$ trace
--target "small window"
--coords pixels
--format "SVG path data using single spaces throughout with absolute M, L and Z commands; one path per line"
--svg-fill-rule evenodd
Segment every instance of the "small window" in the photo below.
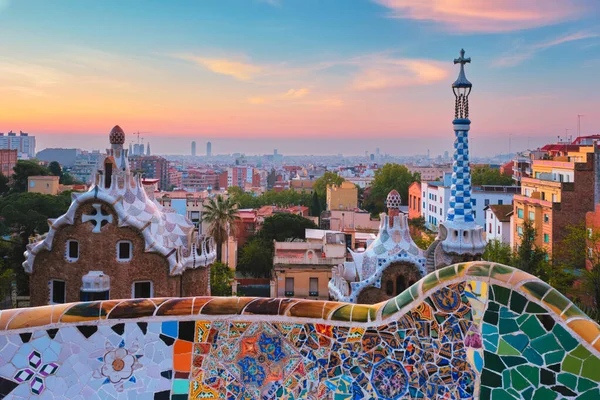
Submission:
M 51 304 L 61 304 L 66 302 L 66 285 L 65 281 L 61 280 L 52 280 L 50 287 L 50 294 Z
M 522 226 L 518 226 L 517 228 L 517 232 L 519 236 L 523 236 L 523 228 Z
M 489 223 L 489 232 L 491 235 L 492 231 L 492 223 Z
M 71 262 L 77 261 L 79 257 L 79 242 L 75 240 L 67 240 L 66 247 L 66 252 L 67 260 Z
M 484 199 L 484 206 L 488 206 L 490 204 L 490 200 L 488 199 Z
M 132 298 L 149 298 L 153 297 L 153 285 L 151 281 L 139 281 L 133 283 L 133 289 Z
M 473 206 L 476 206 L 477 202 L 475 198 L 472 198 L 471 201 Z
M 123 262 L 130 261 L 132 257 L 132 243 L 129 241 L 118 241 L 117 244 L 117 257 L 118 261 Z
M 294 294 L 294 278 L 290 278 L 286 277 L 285 280 L 285 296 L 293 296 Z
M 535 219 L 535 213 L 534 211 L 530 211 L 529 210 L 528 215 L 529 220 L 534 221 Z
M 386 294 L 389 296 L 393 296 L 394 294 L 394 292 L 393 281 L 389 280 L 386 283 Z
M 109 291 L 93 292 L 80 290 L 80 301 L 95 301 L 108 300 L 109 298 Z
M 593 237 L 593 232 L 592 228 L 589 228 L 587 229 L 588 239 L 592 239 Z
M 318 296 L 318 278 L 310 278 L 309 281 L 309 296 Z
M 549 216 L 548 214 L 544 214 L 544 223 L 549 223 Z
M 503 200 L 501 199 L 498 200 L 498 205 L 503 205 Z
M 545 243 L 549 243 L 549 234 L 545 233 L 543 236 L 544 242 Z
M 524 217 L 524 210 L 522 208 L 518 208 L 517 210 L 517 214 L 518 218 L 523 219 Z
M 501 229 L 500 224 L 497 228 L 497 233 L 500 234 L 501 233 Z

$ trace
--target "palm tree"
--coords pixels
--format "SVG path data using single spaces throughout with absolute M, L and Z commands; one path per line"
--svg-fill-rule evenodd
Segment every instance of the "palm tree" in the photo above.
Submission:
M 216 198 L 210 198 L 207 204 L 204 205 L 204 209 L 202 215 L 202 222 L 209 223 L 208 234 L 214 238 L 217 248 L 217 261 L 222 262 L 222 244 L 228 241 L 228 236 L 236 234 L 238 227 L 238 221 L 241 220 L 238 213 L 238 204 L 231 198 L 225 198 L 221 195 L 217 195 Z

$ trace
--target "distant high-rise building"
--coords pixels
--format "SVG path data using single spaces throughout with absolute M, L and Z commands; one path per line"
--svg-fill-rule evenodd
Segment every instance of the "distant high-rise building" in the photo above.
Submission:
M 18 152 L 20 158 L 34 158 L 36 153 L 35 149 L 36 143 L 35 136 L 29 136 L 27 132 L 20 131 L 19 135 L 18 137 L 11 129 L 5 137 L 5 133 L 0 133 L 0 149 L 16 149 Z
M 150 156 L 151 155 L 150 146 L 149 142 L 147 143 L 146 156 Z
M 191 153 L 192 157 L 195 157 L 196 155 L 196 143 L 197 142 L 193 141 L 191 143 Z
M 380 155 L 380 148 L 376 148 L 376 156 L 379 157 Z
M 212 155 L 212 146 L 211 142 L 207 142 L 206 149 L 206 153 L 207 157 L 211 157 Z

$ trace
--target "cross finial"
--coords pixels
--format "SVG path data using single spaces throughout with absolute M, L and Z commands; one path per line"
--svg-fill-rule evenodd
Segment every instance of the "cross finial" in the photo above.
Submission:
M 454 64 L 456 64 L 460 63 L 461 65 L 461 67 L 465 65 L 463 64 L 469 63 L 471 62 L 471 58 L 466 58 L 464 57 L 465 51 L 466 50 L 462 49 L 460 51 L 460 57 L 456 59 L 454 59 Z

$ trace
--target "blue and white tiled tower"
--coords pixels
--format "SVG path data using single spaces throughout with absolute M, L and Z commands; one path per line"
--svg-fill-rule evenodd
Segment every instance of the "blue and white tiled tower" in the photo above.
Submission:
M 472 87 L 465 74 L 464 67 L 466 63 L 470 63 L 472 59 L 464 57 L 465 51 L 461 50 L 460 57 L 454 60 L 454 64 L 460 64 L 459 76 L 452 86 L 455 97 L 455 118 L 453 122 L 455 134 L 453 171 L 451 188 L 450 207 L 447 213 L 446 221 L 441 224 L 440 234 L 443 248 L 447 253 L 476 256 L 482 254 L 486 243 L 483 238 L 483 228 L 475 223 L 471 199 L 471 175 L 469 157 L 468 134 L 470 129 L 469 110 L 468 100 Z

